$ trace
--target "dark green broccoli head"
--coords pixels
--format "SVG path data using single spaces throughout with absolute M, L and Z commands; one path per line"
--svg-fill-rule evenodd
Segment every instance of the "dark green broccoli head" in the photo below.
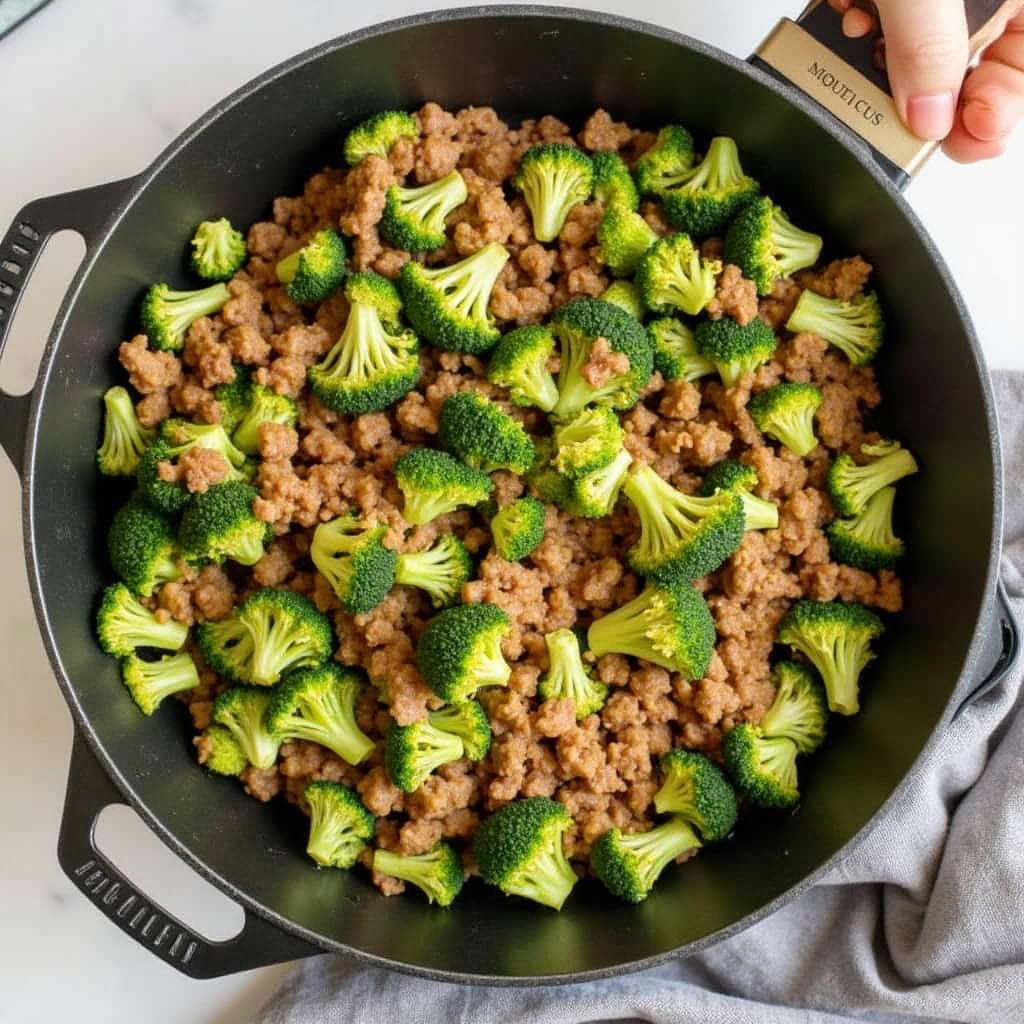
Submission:
M 381 849 L 374 850 L 373 872 L 393 877 L 416 886 L 427 896 L 428 902 L 445 908 L 450 906 L 461 890 L 466 878 L 461 859 L 453 847 L 442 841 L 426 853 L 414 855 L 404 855 Z
M 493 481 L 482 471 L 471 468 L 445 452 L 420 447 L 403 454 L 395 464 L 394 470 L 397 481 L 405 500 L 403 516 L 410 526 L 422 525 L 463 505 L 475 506 L 488 499 L 494 487 Z
M 428 551 L 399 554 L 397 558 L 395 582 L 424 590 L 428 595 L 434 608 L 445 608 L 457 602 L 461 594 L 463 585 L 470 580 L 474 572 L 473 560 L 462 541 L 450 534 L 443 534 Z
M 625 438 L 625 433 L 615 412 L 605 407 L 586 408 L 567 423 L 555 427 L 554 434 L 555 448 L 554 467 L 572 481 L 608 465 L 622 450 Z
M 809 454 L 818 444 L 814 429 L 814 415 L 823 402 L 823 393 L 813 385 L 797 382 L 783 382 L 767 389 L 752 397 L 748 404 L 747 409 L 759 430 L 778 440 L 797 456 L 803 457 Z
M 618 206 L 628 210 L 636 210 L 639 205 L 639 197 L 636 186 L 625 162 L 619 154 L 613 151 L 600 151 L 592 154 L 591 161 L 593 176 L 593 198 L 606 207 Z
M 734 828 L 737 818 L 737 801 L 732 787 L 722 771 L 703 754 L 677 747 L 661 758 L 663 782 L 654 799 L 655 810 L 660 814 L 672 814 L 680 817 L 695 827 L 705 842 L 712 842 L 726 838 Z
M 272 700 L 272 692 L 263 687 L 235 686 L 222 691 L 214 701 L 212 716 L 214 721 L 229 729 L 246 756 L 248 763 L 259 769 L 271 769 L 276 762 L 280 741 L 270 734 L 266 726 L 266 715 Z
M 834 520 L 825 526 L 833 559 L 838 562 L 870 572 L 894 568 L 904 555 L 905 547 L 903 541 L 894 535 L 892 517 L 895 488 L 885 487 L 870 498 L 862 512 L 852 518 Z
M 574 701 L 576 720 L 580 721 L 600 711 L 608 699 L 608 686 L 594 677 L 582 660 L 579 637 L 572 630 L 560 629 L 544 636 L 549 657 L 549 669 L 538 682 L 538 692 L 542 700 L 569 699 Z
M 681 818 L 674 817 L 644 833 L 623 834 L 618 828 L 613 828 L 598 838 L 591 848 L 590 863 L 596 875 L 613 895 L 628 902 L 639 903 L 646 899 L 668 863 L 689 851 L 698 849 L 702 845 L 690 825 Z
M 310 556 L 317 569 L 331 585 L 343 609 L 351 614 L 365 614 L 377 607 L 386 597 L 394 585 L 398 554 L 384 545 L 383 540 L 388 531 L 388 526 L 366 527 L 358 516 L 350 514 L 338 517 L 316 527 L 310 549 Z
M 176 652 L 184 646 L 188 636 L 188 627 L 173 619 L 162 622 L 150 610 L 143 606 L 123 583 L 116 583 L 107 587 L 103 592 L 97 613 L 97 636 L 101 647 L 107 654 L 124 658 L 134 655 L 138 648 L 147 648 Z
M 414 792 L 439 766 L 461 759 L 464 751 L 462 740 L 457 736 L 437 728 L 428 721 L 419 721 L 403 726 L 395 722 L 391 723 L 385 743 L 384 761 L 388 776 L 393 784 L 403 792 Z
M 249 411 L 252 400 L 253 383 L 250 368 L 243 364 L 233 364 L 234 377 L 230 382 L 220 385 L 213 390 L 220 416 L 219 423 L 230 437 Z
M 645 315 L 645 311 L 642 300 L 636 287 L 631 281 L 623 280 L 616 280 L 599 296 L 601 300 L 618 306 L 641 322 Z
M 439 710 L 428 712 L 428 720 L 431 726 L 457 737 L 463 742 L 463 755 L 473 761 L 478 761 L 485 757 L 489 751 L 492 737 L 490 724 L 485 711 L 477 700 L 468 700 L 459 703 L 447 705 Z
M 545 505 L 532 496 L 524 496 L 499 509 L 491 520 L 490 525 L 494 548 L 501 557 L 508 561 L 519 561 L 533 553 L 543 541 L 545 529 Z
M 438 438 L 442 446 L 455 454 L 470 467 L 487 471 L 506 469 L 518 474 L 525 473 L 533 463 L 535 452 L 533 442 L 522 426 L 495 403 L 477 391 L 463 391 L 448 396 L 442 405 L 439 418 Z
M 405 111 L 383 111 L 372 116 L 355 126 L 347 135 L 344 145 L 344 157 L 349 166 L 355 166 L 368 156 L 373 155 L 386 159 L 393 145 L 400 139 L 405 138 L 416 140 L 420 134 L 416 119 Z
M 683 181 L 694 164 L 695 154 L 692 136 L 685 128 L 677 125 L 668 125 L 660 130 L 655 142 L 635 163 L 633 172 L 637 187 L 642 194 L 661 197 L 672 187 Z
M 700 354 L 693 331 L 676 318 L 664 317 L 651 322 L 647 327 L 654 351 L 654 369 L 660 373 L 666 381 L 681 379 L 692 382 L 718 371 L 715 364 Z
M 219 725 L 211 725 L 202 734 L 203 765 L 212 773 L 228 776 L 239 776 L 248 766 L 248 762 L 243 751 L 229 730 Z
M 245 238 L 241 232 L 235 229 L 227 218 L 221 218 L 215 221 L 204 221 L 199 224 L 191 241 L 190 267 L 201 278 L 211 281 L 227 281 L 244 265 L 248 255 Z
M 703 478 L 698 494 L 702 497 L 709 497 L 720 491 L 738 494 L 743 505 L 745 520 L 745 529 L 776 529 L 779 524 L 779 508 L 774 502 L 757 496 L 750 492 L 759 484 L 758 474 L 753 468 L 734 460 L 728 460 L 713 467 Z
M 512 182 L 513 187 L 522 193 L 532 216 L 535 237 L 542 242 L 550 242 L 558 237 L 572 208 L 590 197 L 594 182 L 593 166 L 590 157 L 571 145 L 556 143 L 543 143 L 530 148 L 522 156 Z
M 107 540 L 111 564 L 117 576 L 121 578 L 135 594 L 150 596 L 162 583 L 178 579 L 181 574 L 178 562 L 180 555 L 172 520 L 139 498 L 131 500 L 116 513 L 109 528 Z
M 786 329 L 794 333 L 812 333 L 841 350 L 854 366 L 863 366 L 872 362 L 880 348 L 884 337 L 884 321 L 880 303 L 876 292 L 866 293 L 849 302 L 824 297 L 806 289 L 801 295 L 786 325 Z
M 200 681 L 194 661 L 188 652 L 165 656 L 155 661 L 145 660 L 132 655 L 122 660 L 122 679 L 134 702 L 145 715 L 151 716 L 164 699 L 176 693 L 192 690 L 198 686 Z
M 655 314 L 673 314 L 679 311 L 689 315 L 695 315 L 703 310 L 715 296 L 718 276 L 722 269 L 720 261 L 704 258 L 687 234 L 679 233 L 661 238 L 648 250 L 639 263 L 635 281 L 646 308 Z
M 786 737 L 795 743 L 800 754 L 807 754 L 818 748 L 825 739 L 828 715 L 827 695 L 819 681 L 807 667 L 786 661 L 778 663 L 773 669 L 772 676 L 777 690 L 771 706 L 759 723 L 759 729 L 765 737 Z
M 469 194 L 463 176 L 455 169 L 442 178 L 417 188 L 407 188 L 394 184 L 388 188 L 384 211 L 378 228 L 383 239 L 397 249 L 412 253 L 432 251 L 444 246 L 446 238 L 445 229 L 447 216 L 465 202 Z
M 219 564 L 228 558 L 243 565 L 253 565 L 263 557 L 265 546 L 273 537 L 272 527 L 255 516 L 252 508 L 259 492 L 247 484 L 234 482 L 211 486 L 206 491 L 192 495 L 185 507 L 179 532 L 180 542 L 186 559 L 196 564 L 207 562 Z
M 236 427 L 232 435 L 232 441 L 239 450 L 248 455 L 255 456 L 260 452 L 260 428 L 265 423 L 273 423 L 293 428 L 297 421 L 297 406 L 294 400 L 288 396 L 276 393 L 273 389 L 259 384 L 253 384 L 249 391 L 249 403 L 248 408 Z
M 870 458 L 864 465 L 857 465 L 849 454 L 843 454 L 836 458 L 829 470 L 827 482 L 830 495 L 838 513 L 845 516 L 855 516 L 864 512 L 870 499 L 882 489 L 919 470 L 912 454 L 897 442 L 883 441 L 873 445 L 862 445 L 861 452 Z
M 469 699 L 482 686 L 506 686 L 511 670 L 501 651 L 501 642 L 510 631 L 510 621 L 504 611 L 492 604 L 473 604 L 453 607 L 441 612 L 429 622 L 420 639 L 417 651 L 417 662 L 420 673 L 431 690 L 445 701 L 455 703 Z
M 767 808 L 790 808 L 799 801 L 799 788 L 796 761 L 798 752 L 795 742 L 785 737 L 764 737 L 758 728 L 749 724 L 741 724 L 728 731 L 723 738 L 723 758 L 728 772 L 738 788 L 754 805 Z
M 348 263 L 348 256 L 344 238 L 333 229 L 325 228 L 316 232 L 306 244 L 276 264 L 276 276 L 281 283 L 286 285 L 287 294 L 294 301 L 300 303 L 320 303 L 335 293 L 345 275 Z
M 372 839 L 375 831 L 375 820 L 354 791 L 339 783 L 325 780 L 316 780 L 305 784 L 304 795 L 310 811 L 310 829 L 306 853 L 321 866 L 347 869 L 355 864 L 363 850 Z
M 137 416 L 129 394 L 121 385 L 107 389 L 103 397 L 105 409 L 103 437 L 97 453 L 97 464 L 100 472 L 107 476 L 130 476 L 136 473 L 142 453 L 155 440 L 156 432 L 143 426 Z
M 597 230 L 597 238 L 599 245 L 599 258 L 617 277 L 629 277 L 635 272 L 643 256 L 658 240 L 659 236 L 639 213 L 622 206 L 615 205 L 606 209 Z
M 777 349 L 777 339 L 768 324 L 757 316 L 744 326 L 730 316 L 724 316 L 717 320 L 705 319 L 698 324 L 694 335 L 699 354 L 714 364 L 724 384 L 731 388 L 745 375 L 753 373 L 759 366 L 771 359 Z
M 530 325 L 518 328 L 504 335 L 491 355 L 488 367 L 488 379 L 495 385 L 508 389 L 511 401 L 518 406 L 535 406 L 549 413 L 558 400 L 558 392 L 552 375 L 548 368 L 548 363 L 554 353 L 555 339 L 549 328 L 543 325 Z
M 473 854 L 482 878 L 508 895 L 519 895 L 559 911 L 577 880 L 563 849 L 562 835 L 573 825 L 573 819 L 561 804 L 544 797 L 531 797 L 507 803 L 489 816 L 478 828 L 473 841 Z
M 217 283 L 204 288 L 191 291 L 173 291 L 164 283 L 151 285 L 144 295 L 141 308 L 141 322 L 151 347 L 158 350 L 176 352 L 183 348 L 186 333 L 193 322 L 201 317 L 211 315 L 219 311 L 231 296 L 226 284 Z

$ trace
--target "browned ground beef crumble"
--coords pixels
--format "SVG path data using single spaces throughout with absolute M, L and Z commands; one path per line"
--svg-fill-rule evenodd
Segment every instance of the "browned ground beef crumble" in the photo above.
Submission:
M 781 280 L 765 299 L 734 265 L 724 267 L 709 316 L 731 315 L 744 324 L 759 315 L 780 334 L 775 358 L 729 389 L 712 377 L 696 384 L 653 377 L 637 407 L 623 417 L 629 452 L 684 492 L 694 492 L 708 466 L 735 457 L 758 470 L 760 496 L 779 503 L 779 529 L 747 532 L 740 548 L 719 570 L 698 582 L 717 624 L 718 640 L 706 677 L 695 681 L 617 654 L 600 658 L 595 671 L 613 689 L 604 711 L 577 723 L 570 700 L 539 701 L 536 682 L 547 667 L 544 633 L 588 621 L 636 596 L 639 582 L 623 563 L 623 553 L 638 535 L 638 518 L 625 500 L 604 520 L 575 519 L 549 505 L 545 541 L 520 564 L 488 551 L 462 595 L 466 602 L 492 602 L 507 611 L 514 628 L 503 649 L 513 668 L 509 685 L 478 694 L 492 722 L 493 748 L 483 761 L 446 764 L 410 795 L 393 787 L 382 765 L 382 738 L 392 717 L 405 725 L 439 704 L 416 671 L 415 644 L 433 613 L 425 594 L 399 585 L 374 612 L 354 617 L 340 611 L 335 595 L 307 558 L 314 527 L 352 508 L 390 528 L 385 542 L 399 551 L 425 550 L 441 533 L 453 531 L 477 554 L 490 544 L 485 517 L 465 509 L 408 530 L 392 468 L 403 451 L 435 440 L 443 399 L 468 388 L 493 397 L 530 430 L 544 430 L 540 411 L 515 407 L 486 379 L 484 359 L 422 347 L 419 387 L 387 411 L 352 417 L 331 412 L 304 388 L 306 368 L 327 353 L 346 322 L 347 304 L 340 292 L 313 309 L 292 302 L 275 276 L 275 264 L 327 225 L 350 235 L 353 268 L 395 277 L 410 255 L 385 246 L 377 230 L 388 185 L 430 183 L 457 167 L 466 180 L 469 198 L 451 217 L 447 244 L 425 258 L 429 265 L 454 261 L 496 241 L 512 253 L 492 296 L 491 309 L 503 329 L 538 322 L 574 295 L 599 295 L 611 281 L 596 253 L 595 231 L 603 210 L 596 201 L 575 206 L 558 240 L 547 248 L 534 239 L 527 205 L 507 185 L 521 153 L 540 141 L 572 142 L 590 150 L 618 150 L 630 165 L 655 138 L 596 112 L 574 139 L 568 126 L 550 116 L 511 129 L 488 107 L 450 113 L 430 102 L 417 113 L 421 138 L 397 142 L 387 160 L 370 156 L 352 170 L 325 169 L 307 182 L 301 196 L 276 198 L 271 219 L 248 230 L 249 262 L 230 282 L 231 298 L 219 314 L 193 323 L 181 357 L 149 351 L 142 335 L 121 345 L 121 361 L 140 396 L 139 415 L 150 426 L 176 412 L 213 424 L 221 417 L 212 389 L 234 377 L 233 363 L 253 366 L 255 379 L 299 400 L 298 429 L 263 426 L 256 512 L 277 535 L 253 569 L 207 567 L 164 586 L 151 604 L 185 624 L 221 618 L 259 586 L 282 586 L 308 595 L 335 620 L 339 661 L 389 681 L 391 708 L 379 705 L 371 685 L 358 708 L 358 723 L 378 744 L 368 762 L 354 768 L 312 742 L 286 742 L 275 768 L 242 772 L 244 789 L 261 802 L 281 795 L 303 807 L 303 785 L 316 778 L 353 785 L 377 819 L 376 845 L 410 854 L 425 851 L 442 838 L 469 841 L 482 815 L 519 796 L 547 795 L 563 803 L 576 821 L 565 842 L 570 857 L 584 860 L 594 839 L 613 825 L 632 831 L 651 827 L 656 758 L 678 744 L 719 757 L 723 733 L 737 723 L 759 721 L 774 697 L 769 660 L 777 625 L 795 598 L 855 600 L 890 612 L 901 609 L 900 579 L 892 572 L 868 573 L 833 563 L 822 526 L 834 515 L 824 484 L 830 458 L 878 437 L 863 430 L 862 417 L 881 401 L 872 368 L 856 368 L 815 335 L 790 335 L 782 328 L 803 288 L 849 300 L 863 288 L 872 268 L 859 256 Z M 782 380 L 813 382 L 825 395 L 816 423 L 821 444 L 805 459 L 765 442 L 745 409 L 750 395 Z M 177 473 L 194 492 L 220 480 L 226 468 L 199 448 L 194 458 L 160 469 L 165 480 Z M 193 648 L 202 684 L 185 696 L 197 733 L 209 726 L 212 698 L 224 687 Z M 614 354 L 598 344 L 586 372 L 595 385 L 617 371 Z M 508 502 L 526 490 L 519 477 L 494 473 L 496 501 Z M 641 212 L 659 234 L 670 231 L 656 204 L 644 202 Z M 374 881 L 386 894 L 403 891 L 402 882 L 374 874 Z M 719 238 L 703 243 L 705 254 L 721 254 Z M 207 757 L 207 741 L 197 735 L 198 758 Z

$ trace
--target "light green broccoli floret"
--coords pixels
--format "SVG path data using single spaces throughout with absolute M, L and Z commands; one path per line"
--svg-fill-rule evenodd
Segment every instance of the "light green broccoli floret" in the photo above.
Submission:
M 800 754 L 812 753 L 824 742 L 828 717 L 827 693 L 810 669 L 792 662 L 784 661 L 774 665 L 772 679 L 776 686 L 776 693 L 771 706 L 758 724 L 761 734 L 768 737 L 784 737 L 794 742 Z
M 710 303 L 716 292 L 718 275 L 722 269 L 721 261 L 704 258 L 687 234 L 678 233 L 661 238 L 653 244 L 640 261 L 635 281 L 646 308 L 655 314 L 674 314 L 677 310 L 692 316 L 699 313 Z
M 759 430 L 778 440 L 797 456 L 805 457 L 819 444 L 814 431 L 814 415 L 824 400 L 822 392 L 812 385 L 798 382 L 783 382 L 767 389 L 754 396 L 748 401 L 747 409 Z
M 593 198 L 606 207 L 619 206 L 628 210 L 636 210 L 639 205 L 639 197 L 636 186 L 625 162 L 619 154 L 613 151 L 600 151 L 592 154 L 591 161 L 593 173 Z
M 345 275 L 348 263 L 348 257 L 344 238 L 333 229 L 325 228 L 316 232 L 306 244 L 276 264 L 276 276 L 281 283 L 286 285 L 287 294 L 294 301 L 300 303 L 320 303 L 335 293 Z
M 478 761 L 485 757 L 490 749 L 492 736 L 489 720 L 481 704 L 475 700 L 467 700 L 459 703 L 449 704 L 438 710 L 428 712 L 428 721 L 434 727 L 457 737 L 463 742 L 463 755 L 473 761 Z
M 463 743 L 459 737 L 437 728 L 428 721 L 418 721 L 404 726 L 392 721 L 386 739 L 384 761 L 389 779 L 401 791 L 410 793 L 418 789 L 435 770 L 443 765 L 460 759 L 463 755 Z
M 724 316 L 717 320 L 706 319 L 699 322 L 694 333 L 698 351 L 703 358 L 712 362 L 726 387 L 732 387 L 744 376 L 752 373 L 775 354 L 778 340 L 769 326 L 757 316 L 744 326 L 730 316 Z
M 134 702 L 145 715 L 151 716 L 164 699 L 174 694 L 196 688 L 200 681 L 194 661 L 189 653 L 183 652 L 165 656 L 155 661 L 143 660 L 133 654 L 122 661 L 122 679 Z
M 632 456 L 624 446 L 606 466 L 594 470 L 570 482 L 569 497 L 565 508 L 572 514 L 588 518 L 601 518 L 611 514 L 632 465 Z
M 686 129 L 677 125 L 667 125 L 660 130 L 654 143 L 635 163 L 633 172 L 637 187 L 642 194 L 660 197 L 672 187 L 684 181 L 694 164 L 695 156 L 693 138 Z
M 588 156 L 575 147 L 557 143 L 543 143 L 527 150 L 520 159 L 518 168 L 512 180 L 512 186 L 522 193 L 532 215 L 535 237 L 542 242 L 550 242 L 557 238 L 572 208 L 590 197 L 594 182 L 593 166 Z
M 827 482 L 830 495 L 838 513 L 844 516 L 857 516 L 865 510 L 869 501 L 877 492 L 901 479 L 918 471 L 918 466 L 912 454 L 897 442 L 882 441 L 874 445 L 861 445 L 862 454 L 869 456 L 869 461 L 863 465 L 857 465 L 849 454 L 843 454 L 837 457 L 830 467 Z
M 207 562 L 219 564 L 228 559 L 243 565 L 253 565 L 263 557 L 266 546 L 274 536 L 272 526 L 256 517 L 253 508 L 258 495 L 257 490 L 245 483 L 220 483 L 191 496 L 183 512 L 179 534 L 182 550 L 186 559 L 195 564 Z
M 395 583 L 423 589 L 428 595 L 434 608 L 443 608 L 454 604 L 460 597 L 463 585 L 470 580 L 474 571 L 473 560 L 462 541 L 451 534 L 442 534 L 432 548 L 425 551 L 398 554 L 395 575 Z
M 709 497 L 720 491 L 738 494 L 742 502 L 745 516 L 745 529 L 776 529 L 779 524 L 779 509 L 775 503 L 750 493 L 759 484 L 758 471 L 733 459 L 715 465 L 705 476 L 697 495 L 703 497 Z
M 259 384 L 253 384 L 249 390 L 249 407 L 232 433 L 232 441 L 239 450 L 250 456 L 260 454 L 260 427 L 265 423 L 275 423 L 292 429 L 297 421 L 297 407 L 295 401 L 290 397 L 276 393 L 273 389 Z
M 245 263 L 248 254 L 245 238 L 241 232 L 235 229 L 227 218 L 221 218 L 215 221 L 204 221 L 199 224 L 192 238 L 190 262 L 193 271 L 203 279 L 213 281 L 227 281 Z
M 405 500 L 402 516 L 410 526 L 422 525 L 463 505 L 475 506 L 487 500 L 494 488 L 493 482 L 485 472 L 467 466 L 446 452 L 423 448 L 411 450 L 400 457 L 394 467 L 396 478 Z
M 668 381 L 680 379 L 692 382 L 718 371 L 713 362 L 700 354 L 693 331 L 676 318 L 664 317 L 651 322 L 647 327 L 654 351 L 654 368 Z
M 892 518 L 895 488 L 886 487 L 871 496 L 861 514 L 851 518 L 834 520 L 825 527 L 833 559 L 838 562 L 870 572 L 894 568 L 903 556 L 905 549 L 904 542 L 894 535 Z
M 344 144 L 344 157 L 349 166 L 355 166 L 368 156 L 375 155 L 386 159 L 395 143 L 401 138 L 418 139 L 419 130 L 416 122 L 412 115 L 401 111 L 383 111 L 372 116 L 357 125 L 349 132 Z
M 480 687 L 506 685 L 512 670 L 501 652 L 501 644 L 512 628 L 508 616 L 495 605 L 483 603 L 452 607 L 439 613 L 429 623 L 421 636 L 417 650 L 417 664 L 421 675 L 429 688 L 444 701 L 455 703 L 469 699 Z
M 542 700 L 570 699 L 574 702 L 576 720 L 580 721 L 600 711 L 608 699 L 608 686 L 594 677 L 582 660 L 579 641 L 575 633 L 569 629 L 560 629 L 544 636 L 549 657 L 549 669 L 538 681 L 538 692 Z
M 623 834 L 617 827 L 611 829 L 598 838 L 591 848 L 590 864 L 597 876 L 611 893 L 628 902 L 637 903 L 645 900 L 667 865 L 682 854 L 700 847 L 701 843 L 689 824 L 681 818 L 673 817 L 668 821 L 642 833 Z
M 798 774 L 796 764 L 798 751 L 795 742 L 785 737 L 769 737 L 762 735 L 756 726 L 744 722 L 728 731 L 723 738 L 723 756 L 726 767 L 739 790 L 755 805 L 768 808 L 790 808 L 799 801 Z
M 491 520 L 490 525 L 494 547 L 498 554 L 507 561 L 520 561 L 535 551 L 543 541 L 545 529 L 545 505 L 532 496 L 523 496 L 498 510 Z
M 141 454 L 155 439 L 156 431 L 143 426 L 137 416 L 129 394 L 121 385 L 107 389 L 103 397 L 105 409 L 103 437 L 97 453 L 97 463 L 100 472 L 107 476 L 131 476 L 137 471 Z
M 599 246 L 599 258 L 616 277 L 629 277 L 635 272 L 642 258 L 658 240 L 659 236 L 639 213 L 622 206 L 614 205 L 606 209 L 596 233 Z
M 622 450 L 625 434 L 614 411 L 603 407 L 585 409 L 574 418 L 563 425 L 557 426 L 554 432 L 555 453 L 553 461 L 558 472 L 573 480 L 608 465 Z
M 160 584 L 178 579 L 181 574 L 179 564 L 180 550 L 177 544 L 172 520 L 139 498 L 133 498 L 115 514 L 108 532 L 107 543 L 111 564 L 117 576 L 127 584 L 134 594 L 149 597 Z
M 618 306 L 639 321 L 644 320 L 645 310 L 638 289 L 631 281 L 623 280 L 616 280 L 599 296 L 601 300 Z
M 276 764 L 280 740 L 271 735 L 266 725 L 267 712 L 272 700 L 272 692 L 263 687 L 235 686 L 222 691 L 215 699 L 212 714 L 213 720 L 230 731 L 245 754 L 248 763 L 259 769 L 269 769 Z
M 488 379 L 495 385 L 508 389 L 511 401 L 518 406 L 534 406 L 550 413 L 558 399 L 558 390 L 547 365 L 554 353 L 555 339 L 549 328 L 543 325 L 530 325 L 515 329 L 503 336 L 491 355 L 488 367 Z
M 467 200 L 468 192 L 464 179 L 457 169 L 433 182 L 412 189 L 393 184 L 388 188 L 384 210 L 379 227 L 381 236 L 391 245 L 397 249 L 413 253 L 430 251 L 445 245 L 446 217 Z
M 459 854 L 447 843 L 441 842 L 425 853 L 414 855 L 404 855 L 381 849 L 374 850 L 373 872 L 396 878 L 415 886 L 426 895 L 429 903 L 444 907 L 450 906 L 461 890 L 466 877 Z
M 879 300 L 875 292 L 866 293 L 851 301 L 826 298 L 808 289 L 803 291 L 786 325 L 786 329 L 794 333 L 812 333 L 841 350 L 855 367 L 871 363 L 880 349 L 884 336 L 884 320 Z
M 229 730 L 219 725 L 211 725 L 202 734 L 201 756 L 203 766 L 213 773 L 228 776 L 239 776 L 248 766 L 248 762 L 243 751 Z
M 103 592 L 97 614 L 96 624 L 98 641 L 105 652 L 113 656 L 125 658 L 133 656 L 138 648 L 153 648 L 166 651 L 177 652 L 183 647 L 188 637 L 188 627 L 173 619 L 162 622 L 149 609 L 142 605 L 124 583 L 116 583 L 106 588 Z
M 317 569 L 329 583 L 344 610 L 353 615 L 369 613 L 384 600 L 394 585 L 398 554 L 382 542 L 389 529 L 386 525 L 368 527 L 354 514 L 340 516 L 316 527 L 310 549 L 310 556 Z
M 230 436 L 246 416 L 252 403 L 253 382 L 250 368 L 243 364 L 233 364 L 234 376 L 232 380 L 215 388 L 214 393 L 220 416 L 219 423 Z
M 316 780 L 305 784 L 304 795 L 310 811 L 310 827 L 306 853 L 321 866 L 343 869 L 352 867 L 373 837 L 375 830 L 375 820 L 354 791 L 339 783 L 325 780 Z
M 655 810 L 660 814 L 672 814 L 688 822 L 698 831 L 705 842 L 712 842 L 726 838 L 734 828 L 737 818 L 737 802 L 734 790 L 720 769 L 704 755 L 678 746 L 663 756 L 660 762 L 664 782 L 654 797 Z
M 487 472 L 503 469 L 519 474 L 525 473 L 533 463 L 535 452 L 533 442 L 520 424 L 505 412 L 493 401 L 476 391 L 463 391 L 448 396 L 442 405 L 439 416 L 438 437 L 441 446 L 452 452 L 468 466 Z
M 165 282 L 151 285 L 144 295 L 141 310 L 141 322 L 150 346 L 158 350 L 176 352 L 183 348 L 186 333 L 195 320 L 218 312 L 231 296 L 226 284 L 216 283 L 205 288 L 189 291 L 173 291 Z

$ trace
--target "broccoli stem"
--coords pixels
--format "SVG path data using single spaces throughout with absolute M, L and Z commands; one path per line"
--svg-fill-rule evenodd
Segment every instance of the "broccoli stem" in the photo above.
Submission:
M 679 817 L 671 817 L 666 823 L 659 825 L 647 832 L 623 837 L 622 842 L 636 858 L 637 871 L 643 892 L 649 892 L 669 863 L 685 852 L 699 848 L 702 844 L 687 821 Z
M 744 510 L 746 530 L 767 530 L 779 528 L 779 510 L 776 504 L 766 499 L 761 498 L 747 491 L 741 491 L 740 496 Z
M 218 312 L 231 297 L 227 284 L 216 283 L 206 288 L 193 291 L 166 291 L 163 296 L 163 309 L 168 316 L 167 325 L 169 332 L 175 336 L 181 335 L 197 318 Z
M 496 243 L 488 243 L 475 254 L 450 267 L 424 272 L 434 287 L 443 292 L 447 304 L 456 315 L 482 325 L 490 325 L 489 302 L 494 283 L 509 257 L 508 250 Z
M 553 836 L 552 848 L 532 860 L 524 876 L 516 882 L 514 891 L 519 895 L 559 911 L 578 879 L 565 854 L 561 834 Z
M 302 254 L 302 250 L 298 249 L 277 263 L 275 272 L 279 281 L 284 284 L 290 284 L 294 279 L 298 270 L 299 265 Z

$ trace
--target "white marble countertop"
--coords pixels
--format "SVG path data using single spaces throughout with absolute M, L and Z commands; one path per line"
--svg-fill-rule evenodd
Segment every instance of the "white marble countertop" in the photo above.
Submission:
M 380 0 L 371 5 L 306 0 L 282 20 L 280 2 L 259 0 L 56 0 L 0 43 L 5 98 L 0 156 L 0 230 L 24 203 L 40 196 L 125 177 L 143 168 L 176 134 L 218 99 L 279 60 L 360 25 L 446 5 L 444 0 Z M 280 966 L 212 982 L 189 982 L 119 933 L 77 893 L 58 868 L 55 852 L 71 738 L 70 722 L 38 638 L 22 564 L 18 483 L 12 468 L 0 464 L 0 563 L 9 569 L 0 578 L 0 640 L 8 668 L 1 683 L 8 712 L 0 718 L 0 745 L 13 768 L 0 782 L 4 872 L 0 873 L 0 1022 L 17 1024 L 72 1018 L 79 1024 L 128 1020 L 141 1011 L 150 1024 L 216 1024 L 246 1020 L 286 970 Z M 967 170 L 937 158 L 908 196 L 944 253 L 972 311 L 990 366 L 1024 368 L 1024 334 L 1017 307 L 1021 275 L 1000 268 L 1000 260 L 1017 261 L 1024 230 L 1024 132 L 1003 160 Z M 236 909 L 198 880 L 125 812 L 103 819 L 100 841 L 144 889 L 215 938 L 230 936 L 240 918 Z M 663 0 L 590 0 L 587 5 L 674 27 L 744 56 L 779 17 L 801 6 L 784 0 L 735 0 L 719 4 Z M 15 392 L 27 389 L 60 294 L 82 251 L 74 242 L 56 245 L 27 294 L 0 377 L 0 386 Z

